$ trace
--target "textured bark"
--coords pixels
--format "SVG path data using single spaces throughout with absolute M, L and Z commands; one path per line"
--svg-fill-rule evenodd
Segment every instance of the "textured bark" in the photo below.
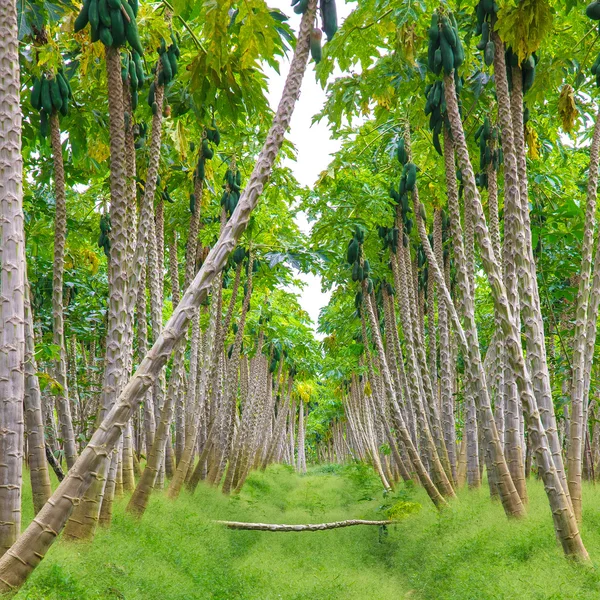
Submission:
M 111 199 L 110 215 L 111 221 L 110 241 L 108 326 L 101 403 L 97 422 L 102 421 L 114 404 L 119 393 L 125 367 L 126 353 L 122 351 L 127 345 L 127 317 L 128 263 L 127 202 L 125 149 L 125 128 L 123 104 L 123 85 L 121 75 L 121 64 L 119 51 L 107 47 L 105 53 L 106 63 L 109 109 L 111 166 L 110 173 Z M 110 522 L 114 489 L 114 477 L 107 481 L 109 473 L 116 475 L 116 468 L 110 471 L 114 456 L 111 452 L 102 461 L 108 463 L 98 465 L 97 477 L 76 508 L 65 532 L 65 537 L 76 540 L 92 539 L 99 521 L 106 486 L 109 485 L 108 502 L 104 509 L 103 521 Z
M 77 452 L 69 399 L 67 372 L 67 358 L 64 333 L 63 302 L 64 264 L 67 224 L 66 196 L 65 191 L 65 178 L 59 120 L 58 113 L 54 110 L 50 116 L 50 130 L 54 169 L 54 183 L 55 205 L 53 279 L 52 296 L 53 342 L 60 350 L 55 365 L 55 377 L 60 387 L 55 399 L 67 465 L 70 469 L 77 457 Z
M 511 314 L 499 267 L 495 258 L 468 151 L 452 77 L 445 76 L 445 94 L 449 118 L 465 185 L 465 192 L 474 209 L 477 236 L 483 265 L 488 277 L 495 309 L 502 327 L 522 402 L 526 410 L 529 432 L 536 455 L 538 464 L 551 507 L 556 532 L 567 555 L 583 560 L 590 559 L 582 542 L 575 517 L 557 471 L 537 406 L 530 375 L 525 364 L 518 331 Z
M 22 200 L 21 115 L 19 100 L 20 80 L 17 29 L 17 8 L 13 0 L 0 0 L 0 133 L 0 237 L 0 287 L 2 294 L 0 301 L 0 397 L 2 404 L 0 411 L 0 557 L 9 549 L 19 534 L 21 522 L 21 496 L 24 428 L 23 401 L 25 385 L 24 367 L 25 339 L 24 301 L 25 291 L 25 260 Z
M 398 413 L 400 428 L 399 434 L 407 450 L 418 477 L 435 506 L 440 509 L 447 505 L 445 497 L 451 498 L 455 495 L 450 483 L 446 477 L 438 457 L 434 465 L 434 471 L 435 483 L 431 480 L 411 439 L 401 414 Z M 378 324 L 375 319 L 370 297 L 366 293 L 363 302 L 369 315 L 372 339 L 376 347 L 384 385 L 388 400 L 393 405 L 396 401 L 396 396 L 392 380 L 386 360 Z M 430 433 L 427 442 L 432 455 L 436 456 L 435 446 Z
M 598 172 L 600 160 L 600 111 L 596 119 L 590 151 L 590 160 L 581 265 L 579 273 L 579 286 L 576 307 L 573 337 L 571 402 L 571 417 L 569 434 L 568 467 L 568 484 L 574 511 L 578 521 L 582 516 L 582 487 L 581 482 L 583 449 L 587 428 L 587 411 L 583 401 L 588 399 L 585 390 L 585 351 L 590 289 L 590 282 L 595 225 L 598 181 Z
M 438 301 L 438 324 L 440 340 L 440 370 L 441 374 L 440 385 L 440 394 L 443 434 L 451 466 L 453 481 L 456 485 L 457 479 L 456 431 L 454 412 L 454 400 L 452 386 L 450 362 L 451 355 L 447 306 L 441 297 Z M 441 210 L 437 209 L 434 216 L 434 249 L 437 262 L 440 266 L 444 265 Z M 433 269 L 430 274 L 433 276 Z
M 72 510 L 75 499 L 80 498 L 91 483 L 92 473 L 117 443 L 136 406 L 140 403 L 146 392 L 159 375 L 177 343 L 183 338 L 192 317 L 233 250 L 246 228 L 252 211 L 257 204 L 283 141 L 299 93 L 309 54 L 309 40 L 315 16 L 316 0 L 311 0 L 302 20 L 296 48 L 280 104 L 268 135 L 253 172 L 235 211 L 217 242 L 157 340 L 121 393 L 119 400 L 107 415 L 67 476 L 41 511 L 12 547 L 0 560 L 0 591 L 9 591 L 20 586 L 40 562 L 64 526 Z M 18 165 L 20 160 L 17 153 L 14 164 Z M 11 64 L 18 65 L 16 54 Z M 18 97 L 18 85 L 13 92 Z
M 41 395 L 39 383 L 37 376 L 38 371 L 35 356 L 35 346 L 31 308 L 27 289 L 24 300 L 25 322 L 25 382 L 24 405 L 27 447 L 27 458 L 30 474 L 34 511 L 36 515 L 52 494 L 52 490 L 49 476 L 45 445 Z
M 522 124 L 522 78 L 520 70 L 513 71 L 513 109 L 511 105 L 506 74 L 504 44 L 494 31 L 495 52 L 494 61 L 496 89 L 498 99 L 499 119 L 504 154 L 505 196 L 508 190 L 518 201 L 521 213 L 516 234 L 518 262 L 517 271 L 519 280 L 520 308 L 525 332 L 527 361 L 537 405 L 561 485 L 569 503 L 571 503 L 556 422 L 546 355 L 544 327 L 537 284 L 536 270 L 532 246 L 529 213 L 525 149 Z M 521 403 L 526 411 L 527 406 Z

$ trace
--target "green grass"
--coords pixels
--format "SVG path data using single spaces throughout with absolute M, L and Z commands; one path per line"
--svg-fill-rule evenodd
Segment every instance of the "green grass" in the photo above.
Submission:
M 491 502 L 485 487 L 478 491 L 463 490 L 450 509 L 438 515 L 419 488 L 403 488 L 393 497 L 383 498 L 376 480 L 366 467 L 323 466 L 300 477 L 284 467 L 272 467 L 265 473 L 252 474 L 240 497 L 228 498 L 208 487 L 200 487 L 194 496 L 183 495 L 175 504 L 156 493 L 141 523 L 124 514 L 124 501 L 118 501 L 112 528 L 99 531 L 92 545 L 57 543 L 16 598 L 23 599 L 91 600 L 115 598 L 153 600 L 197 599 L 300 600 L 475 599 L 588 599 L 600 597 L 600 573 L 595 565 L 600 561 L 600 488 L 585 487 L 583 537 L 595 566 L 581 566 L 565 559 L 554 535 L 547 501 L 540 482 L 530 481 L 529 517 L 520 521 L 507 521 L 500 504 Z M 279 533 L 232 531 L 211 523 L 210 519 L 221 519 L 283 523 L 317 522 L 355 518 L 384 519 L 383 509 L 399 501 L 420 503 L 422 508 L 385 532 L 371 526 L 313 533 Z

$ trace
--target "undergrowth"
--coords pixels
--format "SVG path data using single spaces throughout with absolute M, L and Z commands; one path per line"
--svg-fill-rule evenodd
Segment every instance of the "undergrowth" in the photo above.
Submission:
M 99 530 L 92 544 L 71 544 L 59 541 L 15 598 L 34 600 L 102 600 L 116 598 L 131 600 L 237 599 L 250 600 L 380 600 L 410 598 L 415 600 L 560 599 L 593 599 L 600 597 L 600 574 L 595 566 L 581 566 L 565 559 L 555 539 L 547 499 L 540 482 L 530 481 L 528 518 L 508 521 L 499 502 L 491 502 L 486 488 L 461 491 L 449 509 L 437 514 L 420 487 L 402 485 L 395 493 L 384 495 L 370 468 L 358 464 L 346 466 L 324 465 L 310 469 L 305 476 L 279 465 L 251 475 L 241 495 L 228 498 L 210 487 L 200 486 L 194 496 L 184 494 L 174 504 L 159 493 L 154 495 L 143 519 L 138 522 L 124 513 L 126 500 L 117 500 L 112 528 Z M 401 518 L 400 523 L 387 528 L 359 527 L 312 533 L 277 533 L 228 530 L 210 521 L 217 519 L 280 523 L 300 523 L 334 521 L 352 518 L 382 519 Z M 588 485 L 585 489 L 582 535 L 593 561 L 600 560 L 600 490 Z M 30 506 L 30 491 L 25 489 L 25 508 Z M 29 507 L 24 520 L 32 519 Z

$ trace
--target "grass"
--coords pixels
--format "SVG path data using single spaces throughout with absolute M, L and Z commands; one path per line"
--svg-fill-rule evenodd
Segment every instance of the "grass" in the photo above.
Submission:
M 391 497 L 383 498 L 376 480 L 365 466 L 312 468 L 305 477 L 279 466 L 251 476 L 240 496 L 228 498 L 210 487 L 199 487 L 194 497 L 183 495 L 175 504 L 156 493 L 140 523 L 124 514 L 125 501 L 118 501 L 112 528 L 99 531 L 92 545 L 58 542 L 15 598 L 35 600 L 95 600 L 117 598 L 132 600 L 190 600 L 194 599 L 297 600 L 478 599 L 588 599 L 600 597 L 600 488 L 585 487 L 583 537 L 594 566 L 581 566 L 565 559 L 554 535 L 547 501 L 540 482 L 530 481 L 529 516 L 524 520 L 508 522 L 499 503 L 491 502 L 486 488 L 476 491 L 462 490 L 450 509 L 438 515 L 419 488 L 404 488 Z M 279 533 L 232 531 L 210 523 L 212 519 L 289 523 L 319 522 L 355 518 L 382 519 L 391 505 L 408 513 L 401 523 L 382 531 L 373 526 L 312 533 Z M 422 508 L 413 513 L 416 502 Z

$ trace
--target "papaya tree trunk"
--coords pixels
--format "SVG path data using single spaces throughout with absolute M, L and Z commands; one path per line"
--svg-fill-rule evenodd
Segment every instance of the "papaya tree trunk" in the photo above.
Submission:
M 25 331 L 24 297 L 25 291 L 25 258 L 24 239 L 21 142 L 20 78 L 17 30 L 17 8 L 13 0 L 0 0 L 0 132 L 0 251 L 0 288 L 2 292 L 0 311 L 0 396 L 2 403 L 0 410 L 0 455 L 2 463 L 0 470 L 0 556 L 5 555 L 19 534 L 21 522 L 21 496 L 23 453 L 23 418 Z
M 59 391 L 55 399 L 67 465 L 70 469 L 77 457 L 77 453 L 68 390 L 66 347 L 65 348 L 63 305 L 64 267 L 67 221 L 64 166 L 58 113 L 54 110 L 50 116 L 50 132 L 54 166 L 55 221 L 54 226 L 54 252 L 52 298 L 53 342 L 59 349 L 55 367 L 55 376 L 59 387 Z

